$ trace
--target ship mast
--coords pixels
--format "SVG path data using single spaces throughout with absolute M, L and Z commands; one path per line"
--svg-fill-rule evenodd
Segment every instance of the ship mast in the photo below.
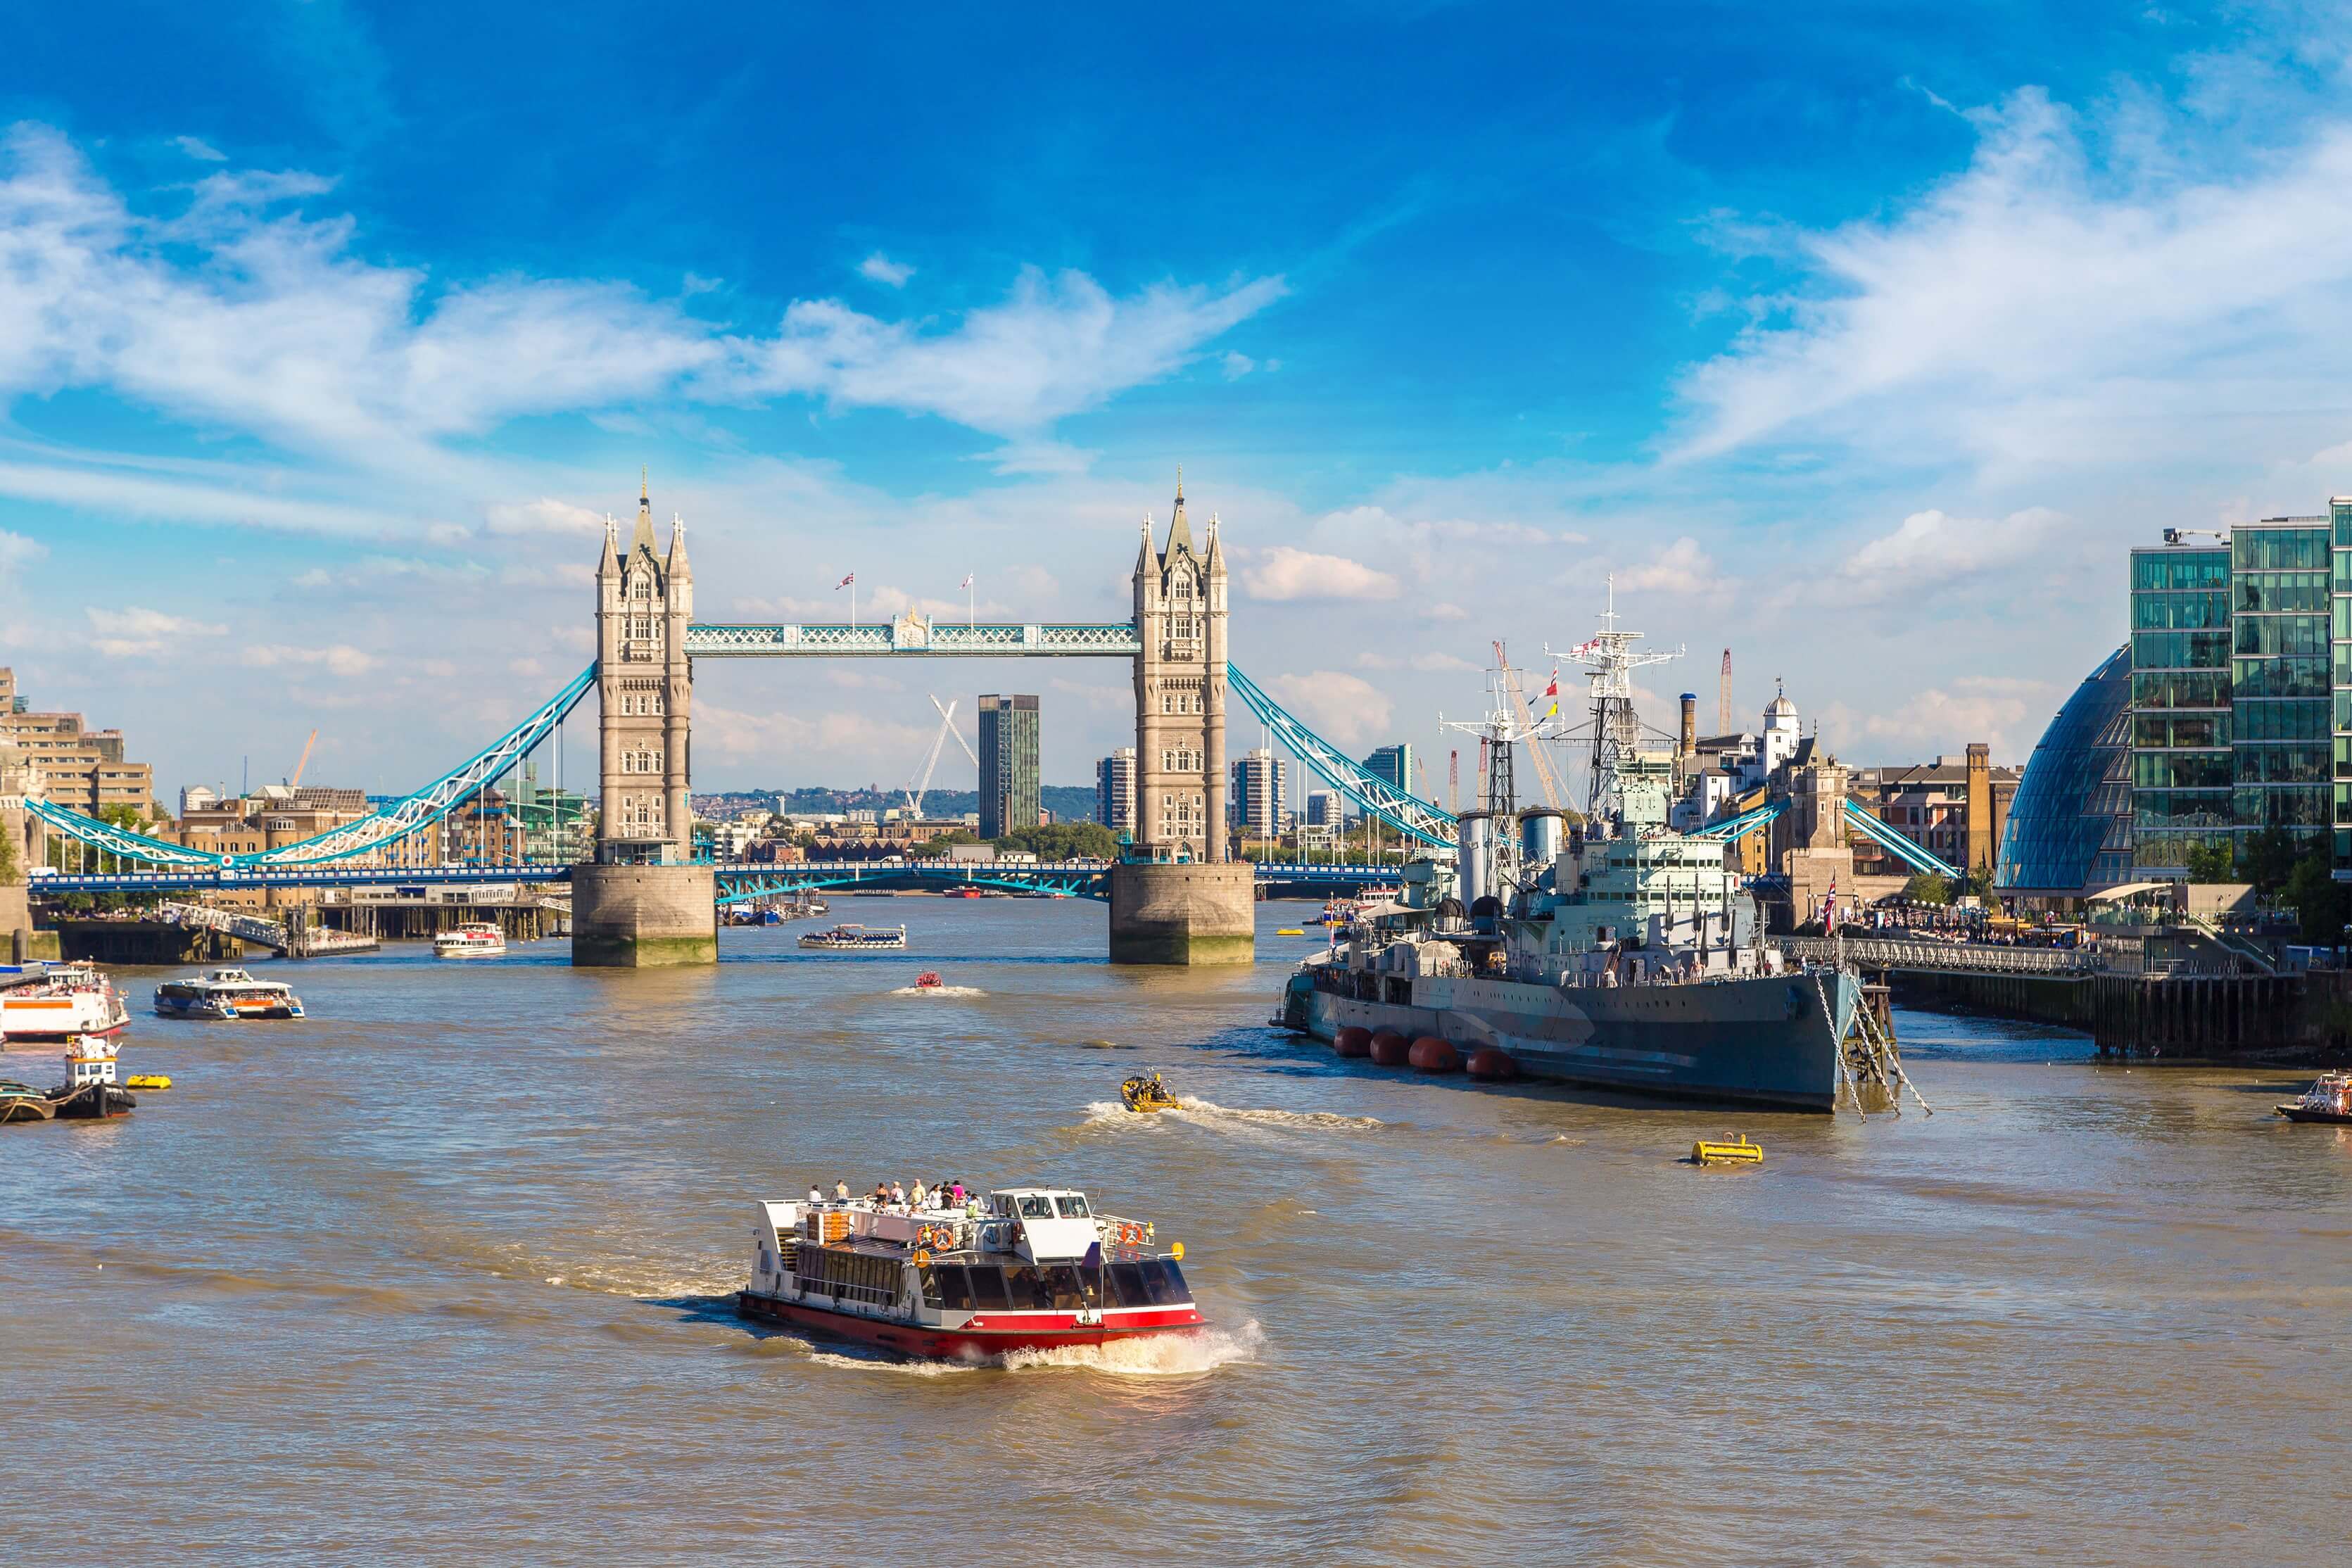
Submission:
M 1591 748 L 1586 815 L 1598 817 L 1604 804 L 1614 798 L 1621 760 L 1637 749 L 1641 725 L 1633 703 L 1633 671 L 1682 657 L 1683 646 L 1670 651 L 1635 652 L 1633 647 L 1643 634 L 1619 629 L 1613 604 L 1613 574 L 1607 580 L 1607 603 L 1601 629 L 1594 637 L 1555 656 L 1583 664 L 1590 678 Z

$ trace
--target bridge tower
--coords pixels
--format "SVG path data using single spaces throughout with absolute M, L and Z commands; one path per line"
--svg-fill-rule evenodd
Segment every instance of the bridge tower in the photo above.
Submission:
M 657 552 L 648 489 L 641 480 L 640 504 L 628 546 L 623 551 L 609 516 L 596 571 L 600 802 L 594 861 L 573 871 L 574 965 L 632 967 L 716 962 L 715 887 L 710 868 L 693 865 L 690 791 L 691 667 L 686 651 L 694 586 L 682 520 L 674 519 L 667 553 Z
M 1134 848 L 1110 879 L 1110 943 L 1112 962 L 1175 964 L 1247 963 L 1254 959 L 1255 888 L 1251 866 L 1227 860 L 1225 730 L 1228 578 L 1218 523 L 1213 517 L 1203 546 L 1196 546 L 1187 520 L 1181 469 L 1166 543 L 1156 551 L 1147 513 L 1132 579 L 1134 616 L 1139 643 L 1133 673 L 1137 719 Z

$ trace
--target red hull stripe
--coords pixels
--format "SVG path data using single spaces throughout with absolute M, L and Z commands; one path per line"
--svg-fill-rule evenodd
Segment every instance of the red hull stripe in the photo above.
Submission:
M 908 1355 L 947 1360 L 980 1360 L 1016 1351 L 1095 1346 L 1112 1342 L 1160 1334 L 1189 1332 L 1205 1326 L 1197 1310 L 1191 1308 L 1125 1314 L 1119 1321 L 1079 1327 L 1071 1314 L 1003 1312 L 990 1315 L 989 1326 L 946 1330 L 863 1317 L 812 1307 L 744 1290 L 735 1297 L 739 1316 L 807 1328 Z

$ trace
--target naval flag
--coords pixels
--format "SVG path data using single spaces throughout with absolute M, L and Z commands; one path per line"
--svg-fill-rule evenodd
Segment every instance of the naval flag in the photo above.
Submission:
M 836 586 L 836 590 L 852 585 L 855 582 L 855 575 L 854 572 L 844 577 Z
M 1544 694 L 1549 700 L 1549 707 L 1546 715 L 1547 719 L 1556 717 L 1559 711 L 1558 695 L 1559 695 L 1557 666 L 1552 673 Z

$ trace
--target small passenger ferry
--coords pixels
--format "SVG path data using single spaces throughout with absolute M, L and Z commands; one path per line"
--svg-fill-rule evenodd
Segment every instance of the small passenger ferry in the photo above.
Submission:
M 846 1338 L 910 1357 L 977 1361 L 1015 1351 L 1050 1349 L 1198 1331 L 1205 1326 L 1179 1266 L 1182 1245 L 1160 1246 L 1152 1225 L 1097 1214 L 1083 1193 L 1068 1189 L 1012 1188 L 994 1192 L 961 1208 L 878 1205 L 867 1201 L 762 1202 L 755 1228 L 757 1260 L 751 1286 L 736 1294 L 739 1315 Z
M 73 1037 L 106 1037 L 119 1033 L 128 1023 L 128 1010 L 123 999 L 102 973 L 89 963 L 52 965 L 38 979 L 0 989 L 0 1042 L 64 1041 Z
M 287 984 L 256 980 L 243 969 L 209 970 L 202 977 L 167 983 L 154 992 L 154 1009 L 159 1016 L 211 1019 L 299 1018 L 305 1016 L 302 1005 Z
M 2352 1124 L 2352 1073 L 2333 1072 L 2323 1075 L 2296 1100 L 2276 1104 L 2275 1113 L 2293 1121 L 2342 1124 Z
M 837 925 L 826 931 L 805 933 L 797 940 L 803 949 L 841 951 L 881 951 L 904 949 L 907 945 L 907 929 L 903 924 L 895 928 L 875 927 L 850 923 Z
M 502 957 L 508 950 L 502 928 L 495 922 L 467 922 L 434 937 L 433 948 L 436 958 Z

